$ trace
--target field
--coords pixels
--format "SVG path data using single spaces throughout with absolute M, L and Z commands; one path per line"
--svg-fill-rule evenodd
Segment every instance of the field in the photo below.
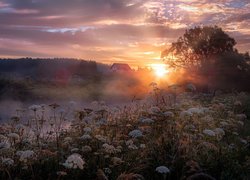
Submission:
M 221 179 L 225 180 L 248 179 L 250 175 L 250 154 L 249 139 L 250 134 L 249 109 L 250 98 L 248 94 L 244 93 L 216 94 L 215 96 L 193 92 L 193 85 L 188 86 L 189 91 L 178 90 L 178 86 L 171 86 L 172 91 L 167 92 L 158 88 L 156 83 L 151 83 L 151 92 L 142 99 L 127 103 L 123 105 L 111 105 L 103 101 L 95 101 L 84 106 L 72 101 L 65 105 L 55 103 L 49 104 L 35 104 L 23 109 L 17 109 L 15 114 L 8 123 L 1 124 L 0 147 L 1 164 L 0 179 L 7 179 L 130 179 Z

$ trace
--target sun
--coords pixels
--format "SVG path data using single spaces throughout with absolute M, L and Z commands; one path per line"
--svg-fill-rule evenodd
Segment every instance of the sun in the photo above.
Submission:
M 167 68 L 165 64 L 151 64 L 152 69 L 153 69 L 156 76 L 159 77 L 164 77 L 169 71 L 168 72 Z

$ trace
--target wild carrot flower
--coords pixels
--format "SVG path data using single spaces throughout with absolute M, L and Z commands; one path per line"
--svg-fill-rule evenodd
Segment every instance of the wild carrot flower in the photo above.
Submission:
M 30 150 L 27 150 L 23 151 L 17 151 L 16 156 L 17 154 L 20 158 L 19 159 L 20 161 L 25 163 L 30 160 L 32 160 L 35 156 L 35 155 L 34 151 Z
M 216 135 L 214 131 L 207 129 L 203 130 L 203 133 L 208 136 L 215 136 Z
M 83 152 L 91 152 L 92 150 L 92 148 L 90 146 L 86 145 L 87 146 L 83 146 L 82 149 Z
M 85 162 L 82 158 L 81 155 L 75 153 L 75 154 L 70 155 L 65 162 L 65 163 L 62 164 L 67 168 L 72 169 L 78 169 L 76 168 L 83 169 L 84 167 Z
M 160 166 L 156 168 L 155 171 L 159 172 L 157 173 L 165 174 L 170 173 L 169 167 L 168 169 L 166 166 Z
M 143 136 L 142 131 L 141 131 L 137 129 L 135 130 L 134 130 L 130 132 L 129 131 L 129 136 L 133 137 L 134 138 L 142 137 Z
M 14 164 L 14 160 L 10 158 L 2 158 L 2 164 L 5 166 L 12 166 Z
M 37 111 L 42 108 L 41 107 L 40 105 L 39 105 L 32 105 L 28 108 L 33 111 Z
M 153 123 L 155 121 L 150 118 L 144 118 L 139 120 L 143 123 Z
M 90 140 L 91 138 L 91 136 L 87 134 L 85 134 L 79 138 L 82 140 Z

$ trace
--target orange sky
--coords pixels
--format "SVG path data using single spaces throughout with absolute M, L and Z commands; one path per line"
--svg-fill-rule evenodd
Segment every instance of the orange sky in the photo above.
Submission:
M 35 0 L 27 0 L 23 1 L 17 0 L 0 0 L 0 57 L 65 57 L 80 58 L 88 60 L 96 60 L 103 63 L 126 62 L 134 66 L 161 62 L 160 57 L 161 51 L 182 35 L 186 28 L 194 27 L 196 25 L 216 25 L 220 26 L 238 41 L 237 48 L 241 51 L 249 51 L 250 47 L 250 0 L 123 0 Z

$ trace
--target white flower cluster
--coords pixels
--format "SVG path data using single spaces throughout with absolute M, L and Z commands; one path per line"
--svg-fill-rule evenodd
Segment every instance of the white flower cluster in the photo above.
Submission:
M 9 133 L 8 136 L 11 140 L 19 140 L 20 137 L 19 136 L 17 133 Z
M 168 169 L 166 166 L 160 166 L 156 168 L 155 171 L 159 172 L 157 173 L 165 174 L 170 173 L 169 167 Z
M 127 141 L 126 140 L 126 144 L 128 148 L 133 150 L 137 150 L 138 148 L 134 143 L 132 139 Z
M 170 111 L 167 111 L 163 113 L 164 115 L 164 116 L 172 118 L 173 116 L 174 118 L 174 113 Z
M 103 144 L 102 147 L 103 147 L 105 152 L 111 154 L 116 152 L 116 148 L 112 145 L 107 144 L 107 143 Z
M 85 134 L 79 138 L 82 140 L 90 140 L 91 138 L 91 136 L 87 134 Z
M 81 155 L 75 153 L 75 154 L 70 155 L 65 162 L 65 163 L 62 164 L 67 168 L 72 169 L 78 169 L 76 168 L 83 169 L 84 167 L 85 162 L 82 158 Z
M 155 121 L 150 118 L 142 118 L 144 119 L 140 119 L 140 122 L 145 123 L 149 123 L 147 124 L 152 123 Z
M 95 138 L 100 141 L 104 143 L 107 142 L 107 137 L 100 135 L 96 135 Z
M 149 113 L 153 114 L 157 114 L 162 112 L 161 111 L 160 108 L 154 106 L 149 109 Z
M 10 143 L 7 141 L 2 141 L 4 142 L 0 142 L 0 149 L 5 149 L 10 148 Z
M 135 129 L 137 130 L 131 130 L 133 131 L 129 132 L 129 136 L 133 137 L 134 138 L 142 137 L 143 135 L 141 130 Z
M 91 133 L 92 129 L 90 127 L 86 127 L 82 130 L 86 133 Z
M 40 105 L 31 105 L 29 108 L 29 110 L 36 111 L 42 108 L 41 107 Z
M 35 155 L 34 151 L 30 150 L 27 150 L 23 151 L 18 151 L 17 150 L 16 155 L 20 157 L 19 160 L 22 162 L 26 163 L 30 160 L 32 160 L 35 156 Z
M 203 133 L 208 136 L 215 136 L 216 135 L 215 132 L 209 129 L 205 129 L 204 131 L 203 129 Z
M 2 165 L 7 166 L 12 166 L 14 164 L 14 160 L 10 158 L 2 158 Z

